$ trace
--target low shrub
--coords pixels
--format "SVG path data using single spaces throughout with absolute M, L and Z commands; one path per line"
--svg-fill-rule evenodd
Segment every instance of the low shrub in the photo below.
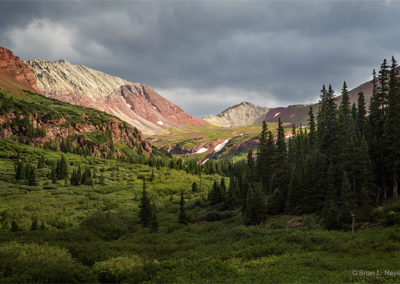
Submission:
M 93 267 L 94 272 L 98 275 L 99 280 L 102 282 L 108 282 L 119 283 L 121 282 L 136 283 L 150 280 L 154 273 L 158 270 L 159 264 L 157 261 L 145 261 L 138 256 L 135 255 L 127 257 L 123 256 L 112 258 L 108 260 L 100 262 L 96 262 Z
M 74 261 L 71 257 L 70 253 L 65 249 L 53 246 L 33 244 L 21 244 L 14 242 L 0 244 L 0 282 L 18 283 L 23 282 L 51 282 L 55 283 L 78 282 L 93 282 L 96 280 L 90 269 Z

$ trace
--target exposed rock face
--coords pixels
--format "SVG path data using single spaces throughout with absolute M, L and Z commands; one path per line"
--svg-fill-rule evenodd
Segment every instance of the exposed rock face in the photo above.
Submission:
M 206 125 L 206 122 L 187 114 L 179 107 L 164 98 L 147 85 L 129 82 L 120 78 L 80 65 L 74 65 L 64 60 L 46 62 L 39 59 L 26 62 L 33 71 L 36 77 L 40 91 L 45 95 L 49 97 L 58 99 L 69 103 L 99 109 L 116 116 L 136 127 L 147 134 L 153 134 L 164 131 L 170 127 L 183 128 L 186 126 L 197 126 Z
M 264 116 L 268 113 L 269 109 L 268 108 L 260 107 L 248 102 L 243 102 L 227 109 L 215 116 L 209 116 L 203 117 L 203 119 L 214 125 L 224 127 L 240 126 L 244 126 L 262 123 Z
M 14 55 L 12 51 L 0 46 L 0 79 L 2 87 L 12 92 L 14 87 L 13 84 L 14 83 L 30 91 L 38 92 L 39 90 L 36 83 L 36 79 L 31 69 L 18 57 Z
M 36 135 L 30 138 L 26 137 L 26 128 L 18 125 L 15 121 L 24 119 L 23 115 L 16 116 L 14 111 L 0 116 L 0 139 L 8 139 L 20 136 L 28 141 L 33 146 L 44 147 L 46 143 L 50 143 L 59 146 L 61 141 L 68 138 L 72 148 L 78 145 L 88 147 L 94 156 L 102 156 L 107 157 L 111 144 L 117 142 L 128 146 L 134 149 L 140 146 L 146 152 L 151 153 L 152 149 L 151 144 L 143 138 L 140 132 L 136 131 L 132 126 L 124 126 L 122 122 L 116 118 L 112 119 L 104 125 L 95 125 L 90 123 L 82 124 L 83 123 L 64 126 L 67 121 L 63 116 L 62 118 L 49 120 L 46 118 L 47 114 L 41 114 L 33 113 L 29 115 L 28 120 L 31 122 L 34 129 L 41 129 L 45 131 L 44 135 Z M 85 135 L 91 133 L 105 133 L 108 131 L 111 136 L 107 142 L 97 145 L 86 140 Z

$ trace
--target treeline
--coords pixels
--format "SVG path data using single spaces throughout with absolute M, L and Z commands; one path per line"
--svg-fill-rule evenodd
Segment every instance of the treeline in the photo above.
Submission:
M 246 224 L 258 224 L 264 220 L 268 214 L 286 213 L 291 214 L 305 214 L 316 213 L 320 215 L 329 229 L 347 228 L 351 222 L 353 213 L 358 220 L 368 220 L 372 206 L 379 204 L 386 198 L 398 198 L 398 184 L 400 153 L 400 84 L 396 60 L 393 57 L 391 66 L 384 60 L 378 75 L 373 71 L 373 91 L 368 114 L 363 93 L 359 93 L 357 105 L 350 103 L 349 92 L 345 82 L 342 89 L 342 100 L 338 106 L 335 102 L 334 91 L 331 86 L 322 87 L 318 113 L 315 116 L 311 106 L 309 112 L 309 122 L 307 128 L 294 128 L 287 138 L 280 119 L 276 138 L 263 122 L 259 147 L 255 158 L 252 152 L 248 153 L 247 164 L 237 164 L 231 173 L 229 188 L 220 199 L 228 207 L 240 207 L 244 214 Z

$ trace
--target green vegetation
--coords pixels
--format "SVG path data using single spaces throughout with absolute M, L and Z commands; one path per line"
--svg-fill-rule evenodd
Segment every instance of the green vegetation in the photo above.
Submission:
M 265 122 L 258 137 L 260 141 L 256 159 L 252 151 L 245 154 L 246 160 L 235 163 L 231 161 L 211 161 L 201 165 L 192 160 L 173 159 L 155 147 L 153 156 L 144 157 L 140 146 L 135 154 L 142 158 L 134 160 L 121 156 L 96 157 L 84 151 L 70 153 L 67 140 L 55 149 L 35 147 L 14 139 L 0 139 L 0 282 L 121 282 L 200 283 L 207 282 L 226 283 L 239 282 L 298 283 L 379 282 L 398 283 L 400 260 L 400 201 L 397 196 L 399 136 L 390 132 L 399 119 L 400 85 L 394 78 L 395 60 L 390 71 L 384 62 L 380 75 L 380 87 L 375 86 L 368 119 L 363 116 L 365 105 L 360 94 L 357 108 L 350 106 L 346 84 L 342 89 L 343 99 L 339 108 L 334 104 L 333 89 L 323 87 L 320 108 L 316 117 L 310 108 L 309 131 L 293 128 L 291 137 L 287 140 L 281 119 L 276 126 L 276 138 Z M 4 95 L 1 108 L 8 114 L 20 101 Z M 129 158 L 134 149 L 120 143 L 107 145 L 124 151 Z M 206 139 L 219 139 L 228 134 L 232 135 L 232 129 L 223 133 L 208 133 Z M 107 132 L 88 135 L 105 142 L 110 137 Z M 379 138 L 374 125 L 381 125 Z M 375 273 L 366 276 L 362 272 Z
M 101 173 L 104 179 L 102 186 L 99 176 L 92 186 L 84 185 L 73 186 L 60 179 L 53 184 L 49 175 L 52 166 L 63 157 L 60 153 L 3 140 L 0 149 L 1 226 L 0 233 L 0 282 L 61 282 L 108 282 L 232 282 L 320 282 L 369 281 L 398 282 L 397 277 L 383 276 L 369 278 L 354 276 L 352 270 L 396 270 L 400 264 L 399 243 L 400 228 L 396 226 L 357 230 L 355 234 L 324 230 L 322 220 L 314 215 L 304 217 L 304 226 L 297 228 L 285 228 L 287 221 L 294 217 L 286 215 L 266 217 L 264 225 L 247 227 L 242 224 L 257 208 L 247 208 L 242 217 L 239 209 L 227 209 L 219 203 L 210 204 L 206 197 L 213 188 L 228 198 L 237 187 L 216 175 L 195 175 L 167 167 L 153 168 L 146 165 L 132 164 L 64 153 L 68 166 L 69 175 L 79 165 Z M 44 167 L 37 170 L 37 186 L 30 186 L 14 182 L 15 175 L 14 160 L 19 158 L 34 166 L 43 156 L 45 160 Z M 150 228 L 142 227 L 139 215 L 144 177 L 149 201 L 157 213 L 156 222 L 150 220 Z M 400 203 L 393 201 L 372 212 L 379 219 L 400 211 Z M 262 201 L 254 188 L 254 195 L 249 196 L 257 202 Z M 188 225 L 178 223 L 183 213 Z M 194 182 L 196 190 L 192 190 Z

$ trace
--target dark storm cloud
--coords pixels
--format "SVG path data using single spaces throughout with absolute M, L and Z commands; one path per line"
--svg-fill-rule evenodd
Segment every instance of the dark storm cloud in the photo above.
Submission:
M 48 60 L 65 58 L 73 63 L 83 64 L 129 80 L 147 83 L 188 112 L 199 116 L 218 112 L 229 106 L 246 100 L 264 106 L 274 106 L 314 102 L 323 83 L 331 83 L 338 91 L 345 79 L 352 88 L 369 79 L 372 68 L 378 67 L 382 58 L 399 55 L 400 44 L 398 15 L 400 11 L 400 2 L 358 1 L 273 1 L 269 2 L 255 1 L 149 1 L 42 1 L 0 2 L 0 44 L 12 49 L 24 59 L 39 57 Z

